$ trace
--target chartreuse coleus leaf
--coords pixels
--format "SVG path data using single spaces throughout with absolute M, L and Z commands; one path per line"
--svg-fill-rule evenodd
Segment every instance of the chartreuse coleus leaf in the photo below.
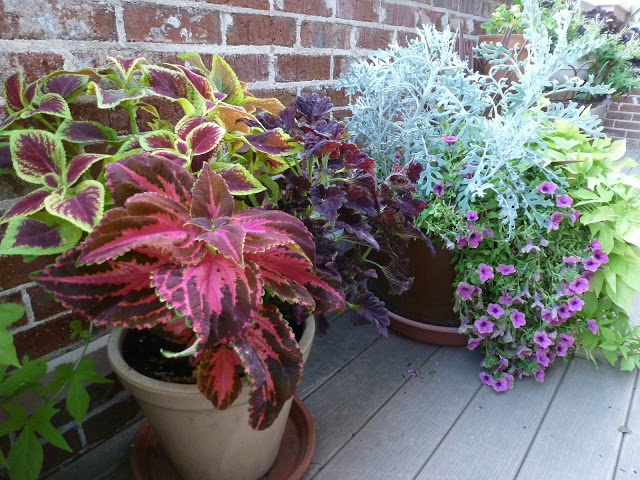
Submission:
M 20 117 L 25 118 L 40 114 L 46 114 L 59 117 L 66 119 L 71 119 L 71 113 L 67 103 L 63 97 L 55 93 L 49 93 L 39 98 L 39 106 L 31 110 L 26 110 Z
M 71 223 L 45 212 L 39 212 L 28 217 L 15 217 L 9 220 L 6 232 L 0 243 L 0 254 L 36 255 L 37 256 L 64 252 L 76 245 L 82 234 L 82 230 Z
M 52 175 L 59 179 L 65 169 L 66 157 L 64 146 L 52 133 L 40 130 L 22 130 L 10 134 L 10 150 L 16 172 L 21 179 L 31 183 L 44 184 L 44 176 Z
M 217 91 L 226 95 L 224 102 L 235 105 L 241 105 L 244 100 L 244 95 L 242 86 L 235 73 L 228 63 L 224 59 L 215 53 L 212 57 L 212 63 L 211 70 L 208 76 L 209 79 Z
M 102 216 L 104 207 L 104 187 L 100 182 L 93 180 L 85 180 L 72 189 L 64 194 L 53 192 L 43 201 L 47 212 L 66 220 L 84 231 L 91 232 L 99 220 Z
M 225 181 L 229 190 L 232 195 L 248 195 L 258 193 L 266 189 L 264 185 L 243 166 L 237 163 L 213 162 L 209 164 L 212 170 L 221 176 Z

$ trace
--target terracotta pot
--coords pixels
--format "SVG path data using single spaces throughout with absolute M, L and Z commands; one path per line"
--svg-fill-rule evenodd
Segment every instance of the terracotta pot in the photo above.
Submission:
M 522 61 L 527 58 L 528 52 L 525 46 L 526 42 L 523 34 L 512 34 L 505 48 L 514 48 L 518 43 L 519 47 L 516 54 L 518 61 Z M 500 34 L 493 35 L 480 35 L 478 38 L 478 44 L 485 43 L 492 43 L 495 45 L 502 42 L 504 35 Z M 517 79 L 516 73 L 505 70 L 500 70 L 492 74 L 496 81 L 506 77 L 509 85 Z M 482 61 L 480 72 L 488 76 L 492 65 L 487 61 Z
M 436 256 L 432 255 L 430 250 L 422 242 L 411 241 L 407 253 L 409 260 L 409 276 L 414 277 L 414 283 L 408 291 L 400 295 L 388 295 L 388 283 L 381 276 L 379 281 L 374 284 L 374 289 L 383 300 L 388 310 L 392 312 L 389 316 L 392 329 L 410 338 L 423 342 L 444 345 L 461 345 L 467 343 L 467 336 L 458 333 L 460 322 L 458 315 L 453 311 L 454 291 L 453 284 L 455 276 L 451 253 L 447 250 L 435 246 Z
M 288 400 L 272 426 L 262 431 L 255 431 L 249 425 L 249 387 L 246 380 L 242 379 L 242 392 L 232 406 L 224 410 L 217 410 L 200 392 L 196 385 L 187 385 L 164 382 L 141 375 L 130 367 L 122 356 L 122 346 L 127 330 L 115 330 L 111 335 L 108 346 L 109 361 L 122 384 L 136 399 L 147 419 L 158 437 L 160 443 L 183 480 L 255 480 L 264 475 L 270 468 L 277 457 L 293 399 Z M 303 333 L 299 343 L 305 363 L 308 357 L 315 332 L 315 320 L 310 316 L 306 321 Z

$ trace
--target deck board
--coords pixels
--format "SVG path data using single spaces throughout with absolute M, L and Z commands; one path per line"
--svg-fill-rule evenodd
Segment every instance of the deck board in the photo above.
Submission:
M 637 479 L 640 478 L 640 373 L 636 372 L 636 376 L 633 395 L 626 426 L 629 430 L 624 434 L 614 479 L 619 480 Z
M 625 424 L 636 376 L 636 372 L 622 372 L 617 368 L 601 362 L 597 368 L 585 358 L 574 357 L 563 379 L 517 476 L 517 480 L 562 479 L 570 478 L 583 479 L 606 479 L 613 477 L 623 434 L 617 429 Z
M 421 368 L 423 378 L 412 377 L 330 462 L 322 470 L 314 479 L 319 480 L 347 479 L 352 480 L 385 480 L 413 478 L 479 388 L 478 375 L 480 371 L 478 354 L 459 347 L 442 347 Z
M 421 344 L 390 333 L 388 339 L 381 339 L 365 351 L 309 396 L 305 402 L 313 416 L 317 435 L 316 446 L 312 461 L 323 465 L 355 435 L 362 427 L 406 381 L 406 375 L 409 365 L 423 364 L 436 351 L 437 347 Z
M 479 480 L 510 479 L 515 477 L 558 386 L 568 363 L 560 361 L 548 371 L 544 382 L 540 383 L 530 379 L 517 383 L 515 389 L 506 393 L 497 393 L 488 388 L 481 388 L 463 414 L 416 478 L 417 480 L 438 479 L 470 479 Z

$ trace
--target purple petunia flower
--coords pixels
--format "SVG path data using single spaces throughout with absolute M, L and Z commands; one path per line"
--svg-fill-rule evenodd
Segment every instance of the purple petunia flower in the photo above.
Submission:
M 505 379 L 507 383 L 507 387 L 508 389 L 512 389 L 514 384 L 514 378 L 511 374 L 505 373 L 503 375 L 503 379 Z
M 568 351 L 568 346 L 565 344 L 557 344 L 556 347 L 556 354 L 561 357 L 567 356 L 566 355 Z
M 535 370 L 534 376 L 537 381 L 542 382 L 544 381 L 545 374 L 544 370 L 540 365 L 536 371 Z
M 520 252 L 523 253 L 528 253 L 535 250 L 535 251 L 539 251 L 540 250 L 538 246 L 534 246 L 531 237 L 528 236 L 527 239 L 526 245 L 520 248 Z
M 580 261 L 580 258 L 576 256 L 572 256 L 570 257 L 563 257 L 563 261 L 571 266 L 572 266 L 579 261 Z
M 539 191 L 545 194 L 554 194 L 556 190 L 556 186 L 553 182 L 544 181 L 536 187 Z
M 555 319 L 555 317 L 550 309 L 543 309 L 541 312 L 541 316 L 544 321 L 548 323 L 552 323 Z
M 534 340 L 536 344 L 543 348 L 547 348 L 548 347 L 553 343 L 551 338 L 548 336 L 546 332 L 541 331 L 537 331 L 534 336 Z
M 487 316 L 482 316 L 474 322 L 474 326 L 475 326 L 478 332 L 488 334 L 493 331 L 494 323 L 489 320 Z
M 503 315 L 504 311 L 502 307 L 498 304 L 492 303 L 490 303 L 488 309 L 488 313 L 495 318 L 498 319 Z
M 468 239 L 468 244 L 470 248 L 477 248 L 480 243 L 482 239 L 482 235 L 480 232 L 473 230 Z
M 590 281 L 595 275 L 595 273 L 590 271 L 589 271 L 582 273 L 582 278 L 583 278 L 588 281 Z
M 479 218 L 477 213 L 474 211 L 471 210 L 466 213 L 466 217 L 469 221 L 474 222 Z
M 585 269 L 590 271 L 593 272 L 597 271 L 600 265 L 600 263 L 596 258 L 592 256 L 593 257 L 588 257 L 587 259 L 583 260 L 583 265 Z
M 444 135 L 442 137 L 443 141 L 449 145 L 450 145 L 457 141 L 457 137 L 456 136 Z
M 466 246 L 467 245 L 468 237 L 456 236 L 456 239 L 458 248 L 462 248 Z
M 501 295 L 499 298 L 498 302 L 503 305 L 508 306 L 512 305 L 513 301 L 513 299 L 510 294 L 504 291 L 501 291 Z
M 574 313 L 570 307 L 569 305 L 565 304 L 558 306 L 557 312 L 559 317 L 563 319 L 565 319 L 570 318 L 573 314 Z
M 401 158 L 401 154 L 400 152 L 396 152 L 395 151 L 394 156 L 396 159 L 400 159 Z
M 608 260 L 609 260 L 607 255 L 604 251 L 600 250 L 597 250 L 593 252 L 593 256 L 600 264 L 604 264 L 608 262 Z
M 445 248 L 449 250 L 452 250 L 455 246 L 455 245 L 450 239 L 443 235 L 442 238 L 445 243 Z
M 568 301 L 568 306 L 574 311 L 580 311 L 584 305 L 584 301 L 580 298 L 576 296 L 571 298 Z
M 594 250 L 592 251 L 602 250 L 603 247 L 602 246 L 597 239 L 592 239 L 590 243 L 584 250 L 585 251 Z
M 508 386 L 507 384 L 507 380 L 503 378 L 499 378 L 501 379 L 495 379 L 492 381 L 492 385 L 493 389 L 497 392 L 499 392 L 507 390 Z
M 538 295 L 536 293 L 534 296 L 534 301 L 532 304 L 532 308 L 541 309 L 543 308 L 543 304 L 542 304 L 540 299 Z
M 471 299 L 471 295 L 473 288 L 472 286 L 466 283 L 462 282 L 461 282 L 457 285 L 456 292 L 459 296 L 465 300 L 469 300 Z
M 477 338 L 472 338 L 468 340 L 467 348 L 470 350 L 473 350 L 479 346 L 482 340 Z
M 484 239 L 485 238 L 490 239 L 494 237 L 494 233 L 492 229 L 487 226 L 483 229 L 483 230 L 482 234 Z
M 549 245 L 549 241 L 546 239 L 540 234 L 538 234 L 539 245 L 543 247 L 545 247 Z
M 509 264 L 510 265 L 500 264 L 497 268 L 496 270 L 500 273 L 505 276 L 515 272 L 515 269 L 513 265 Z
M 433 193 L 434 193 L 442 198 L 444 198 L 443 191 L 444 193 L 444 184 L 441 180 L 439 183 L 440 184 L 435 184 L 433 187 Z
M 554 230 L 558 229 L 563 217 L 561 213 L 557 212 L 556 212 L 552 214 L 548 220 L 548 231 Z
M 548 355 L 548 349 L 544 348 L 546 349 L 537 349 L 536 352 L 536 360 L 539 364 L 540 365 L 544 367 L 548 367 L 550 365 L 551 361 Z
M 571 197 L 567 195 L 561 195 L 556 198 L 556 205 L 559 207 L 568 207 L 572 205 L 572 201 L 573 201 Z
M 481 372 L 480 375 L 481 382 L 485 385 L 490 386 L 492 385 L 493 377 L 489 374 L 486 372 Z
M 557 341 L 557 345 L 564 345 L 567 347 L 571 347 L 573 344 L 574 340 L 573 336 L 571 336 L 563 333 L 558 336 Z
M 477 272 L 480 278 L 481 282 L 484 282 L 493 278 L 494 277 L 493 268 L 483 263 L 481 263 L 478 267 Z
M 525 317 L 524 313 L 521 312 L 516 309 L 514 309 L 512 313 L 511 318 L 512 323 L 516 329 L 517 328 L 522 327 L 525 323 Z
M 588 328 L 593 332 L 591 333 L 597 334 L 598 332 L 598 328 L 597 324 L 594 319 L 589 319 L 587 320 Z

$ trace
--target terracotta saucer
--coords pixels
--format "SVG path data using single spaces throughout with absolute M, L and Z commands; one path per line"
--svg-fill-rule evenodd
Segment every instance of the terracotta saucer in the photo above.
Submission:
M 467 336 L 458 332 L 458 328 L 433 325 L 412 320 L 392 312 L 389 312 L 390 328 L 408 338 L 425 343 L 449 346 L 460 346 L 467 345 L 468 340 Z
M 275 462 L 271 469 L 261 480 L 299 480 L 308 469 L 315 446 L 315 429 L 312 417 L 308 409 L 299 397 L 295 396 L 291 408 L 280 449 Z M 133 480 L 182 480 L 164 453 L 152 428 L 145 419 L 140 424 L 136 431 L 131 449 L 131 456 L 130 461 Z

